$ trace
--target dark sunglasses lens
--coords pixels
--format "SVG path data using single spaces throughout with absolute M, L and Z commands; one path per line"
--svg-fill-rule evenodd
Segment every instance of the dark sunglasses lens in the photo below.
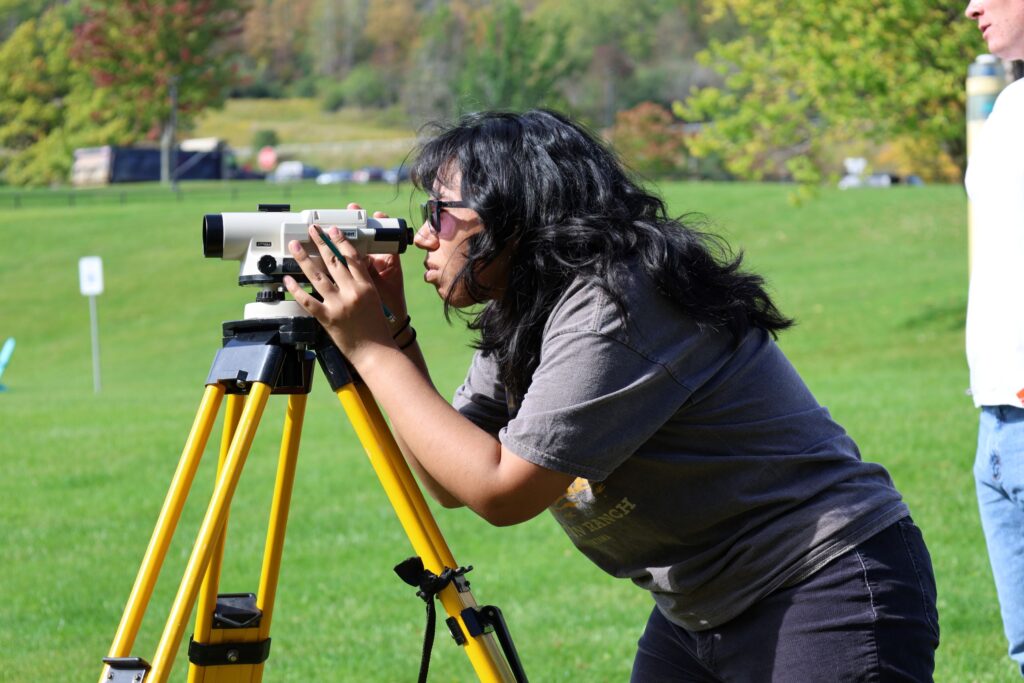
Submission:
M 440 208 L 436 200 L 429 200 L 425 203 L 421 204 L 421 221 L 429 221 L 432 228 L 437 231 L 440 220 Z
M 436 200 L 430 202 L 430 210 L 431 208 L 430 217 L 431 224 L 435 231 L 440 230 L 441 213 L 442 203 Z

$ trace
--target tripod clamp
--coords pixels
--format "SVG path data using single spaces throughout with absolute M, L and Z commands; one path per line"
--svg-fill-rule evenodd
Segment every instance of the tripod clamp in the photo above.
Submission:
M 200 666 L 214 666 L 260 664 L 267 660 L 270 653 L 271 640 L 269 637 L 263 640 L 252 642 L 228 638 L 218 643 L 201 643 L 190 638 L 188 657 L 192 664 Z M 213 627 L 226 634 L 231 631 L 258 627 L 264 613 L 256 606 L 257 600 L 256 595 L 252 593 L 225 593 L 217 596 L 215 611 L 213 617 Z
M 420 588 L 416 595 L 429 604 L 433 597 L 454 580 L 459 579 L 467 573 L 472 570 L 472 566 L 465 568 L 461 567 L 457 569 L 445 567 L 440 575 L 435 574 L 424 568 L 421 557 L 411 557 L 398 565 L 393 569 L 406 584 Z
M 393 569 L 404 582 L 419 589 L 416 595 L 426 602 L 427 620 L 418 683 L 426 683 L 436 623 L 436 611 L 434 597 L 451 583 L 455 583 L 457 589 L 460 593 L 469 590 L 469 583 L 465 576 L 473 566 L 456 568 L 444 567 L 439 575 L 426 569 L 420 557 L 414 555 L 398 565 Z M 504 655 L 517 683 L 527 683 L 526 674 L 501 611 L 495 606 L 467 607 L 459 613 L 469 632 L 469 637 L 476 637 L 487 632 L 495 632 Z M 467 640 L 460 627 L 457 619 L 450 617 L 445 620 L 457 645 L 464 645 Z

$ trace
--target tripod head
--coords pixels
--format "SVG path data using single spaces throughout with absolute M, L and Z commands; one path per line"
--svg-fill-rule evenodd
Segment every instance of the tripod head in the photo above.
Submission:
M 403 253 L 413 241 L 413 231 L 402 218 L 372 218 L 363 209 L 316 209 L 292 212 L 287 204 L 260 204 L 257 212 L 243 212 L 208 214 L 203 217 L 203 244 L 205 257 L 240 261 L 238 284 L 244 286 L 258 286 L 257 302 L 246 306 L 245 318 L 286 317 L 306 316 L 305 311 L 295 302 L 284 300 L 283 277 L 288 274 L 300 283 L 308 283 L 306 276 L 287 250 L 288 243 L 293 240 L 301 241 L 311 258 L 319 258 L 318 251 L 309 240 L 308 228 L 312 225 L 337 226 L 361 255 L 372 254 Z

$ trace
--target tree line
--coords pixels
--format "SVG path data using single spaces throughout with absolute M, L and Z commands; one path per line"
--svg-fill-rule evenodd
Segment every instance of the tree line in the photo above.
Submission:
M 227 97 L 317 97 L 324 108 L 358 107 L 399 112 L 411 127 L 471 110 L 544 106 L 562 110 L 605 132 L 630 164 L 646 175 L 794 179 L 811 183 L 837 171 L 842 155 L 863 154 L 894 167 L 905 166 L 928 179 L 955 179 L 964 163 L 964 81 L 967 65 L 985 47 L 959 6 L 932 0 L 893 0 L 880 9 L 862 0 L 633 0 L 245 0 L 0 0 L 0 183 L 47 184 L 66 181 L 74 147 L 155 141 L 174 123 L 185 131 L 205 108 L 221 106 Z

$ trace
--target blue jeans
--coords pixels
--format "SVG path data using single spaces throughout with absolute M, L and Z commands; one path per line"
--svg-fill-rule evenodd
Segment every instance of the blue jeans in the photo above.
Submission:
M 1005 634 L 1009 642 L 1009 655 L 1018 665 L 1024 677 L 1024 409 L 1008 406 L 985 406 L 980 413 L 978 444 L 974 472 L 981 519 L 1001 610 Z
M 930 558 L 919 529 L 906 517 L 844 554 L 802 582 L 770 594 L 737 617 L 715 628 L 695 632 L 673 625 L 656 607 L 640 640 L 631 679 L 632 683 L 658 683 L 679 682 L 710 683 L 737 682 L 810 683 L 931 681 L 939 635 L 935 587 Z

